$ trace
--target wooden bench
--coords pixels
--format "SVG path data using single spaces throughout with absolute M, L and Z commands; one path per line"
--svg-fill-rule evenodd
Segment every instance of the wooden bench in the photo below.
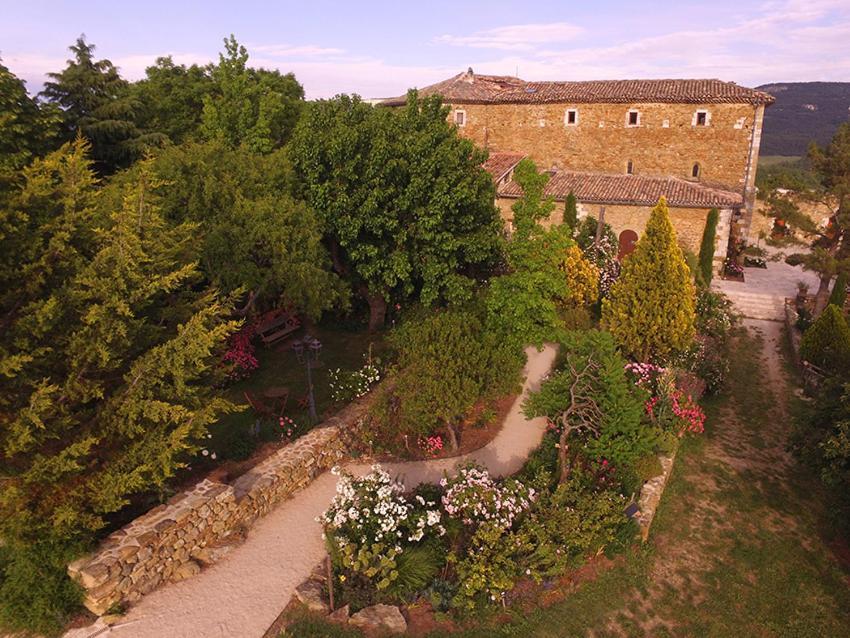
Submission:
M 258 323 L 255 331 L 265 345 L 267 346 L 283 338 L 299 329 L 301 325 L 300 319 L 293 313 L 286 309 L 279 309 L 270 312 L 263 316 Z

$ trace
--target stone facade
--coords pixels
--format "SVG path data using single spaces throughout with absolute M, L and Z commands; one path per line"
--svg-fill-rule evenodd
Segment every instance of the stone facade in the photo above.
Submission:
M 680 245 L 695 253 L 699 252 L 701 241 L 709 209 L 670 207 L 669 212 Z M 652 206 L 634 206 L 618 204 L 619 205 L 605 205 L 605 222 L 609 224 L 618 238 L 623 231 L 634 230 L 641 237 L 651 212 Z M 725 258 L 731 220 L 734 213 L 733 209 L 719 209 L 719 217 L 715 240 L 714 264 L 716 272 L 720 272 Z M 511 207 L 517 199 L 501 197 L 495 202 L 504 220 L 512 227 L 513 213 Z M 599 204 L 588 204 L 579 201 L 577 206 L 579 219 L 590 216 L 598 219 L 600 210 L 604 206 Z M 563 223 L 564 202 L 556 202 L 556 207 L 549 219 L 544 222 L 545 225 Z
M 754 185 L 758 151 L 750 158 L 754 126 L 760 126 L 764 105 L 738 104 L 688 104 L 666 103 L 608 104 L 591 103 L 587 104 L 463 104 L 452 107 L 465 112 L 465 124 L 457 128 L 461 135 L 492 151 L 525 153 L 542 169 L 574 170 L 624 174 L 631 159 L 634 174 L 669 175 L 691 179 L 694 164 L 699 164 L 700 181 L 740 192 Z M 703 110 L 711 116 L 706 126 L 694 125 L 694 114 Z M 576 110 L 579 119 L 575 125 L 565 124 L 566 110 Z M 628 111 L 639 111 L 639 126 L 628 126 Z
M 69 575 L 85 589 L 84 605 L 95 614 L 102 615 L 116 604 L 134 602 L 164 582 L 184 579 L 200 571 L 200 565 L 215 561 L 222 553 L 215 548 L 240 536 L 261 516 L 311 482 L 314 478 L 340 461 L 348 451 L 347 432 L 365 415 L 374 393 L 348 406 L 334 417 L 264 460 L 230 484 L 205 480 L 138 518 L 105 539 L 94 553 L 69 564 Z

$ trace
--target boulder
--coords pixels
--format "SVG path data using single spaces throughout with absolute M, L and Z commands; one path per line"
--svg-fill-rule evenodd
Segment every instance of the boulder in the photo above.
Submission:
M 349 605 L 346 605 L 338 609 L 337 609 L 329 614 L 328 619 L 332 622 L 340 624 L 347 624 L 349 621 L 350 609 Z
M 379 604 L 364 609 L 352 615 L 348 622 L 370 634 L 378 634 L 382 633 L 403 634 L 407 628 L 407 624 L 398 607 L 389 605 Z
M 314 580 L 307 580 L 299 585 L 295 590 L 295 597 L 310 610 L 319 613 L 326 614 L 330 611 L 328 602 L 326 602 L 321 583 Z

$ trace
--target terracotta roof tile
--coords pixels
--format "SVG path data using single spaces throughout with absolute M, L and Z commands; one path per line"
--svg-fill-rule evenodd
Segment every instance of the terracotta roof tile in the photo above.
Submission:
M 491 152 L 487 160 L 483 163 L 482 168 L 488 172 L 496 183 L 497 183 L 527 155 L 523 153 L 506 152 L 502 153 L 498 152 Z
M 655 205 L 661 196 L 665 196 L 669 205 L 674 207 L 719 208 L 742 206 L 742 194 L 711 187 L 672 176 L 658 177 L 636 175 L 575 172 L 564 171 L 555 173 L 546 185 L 545 194 L 561 201 L 572 191 L 580 202 L 587 203 L 641 205 Z M 513 179 L 498 190 L 499 197 L 519 198 L 523 191 Z
M 475 75 L 471 69 L 446 80 L 420 89 L 419 93 L 424 96 L 440 94 L 451 104 L 524 103 L 693 103 L 697 104 L 727 103 L 771 104 L 775 99 L 767 93 L 716 79 L 611 80 L 566 82 L 561 81 L 545 82 L 527 82 L 516 77 L 501 76 Z M 404 105 L 407 96 L 386 99 L 381 104 L 389 106 Z

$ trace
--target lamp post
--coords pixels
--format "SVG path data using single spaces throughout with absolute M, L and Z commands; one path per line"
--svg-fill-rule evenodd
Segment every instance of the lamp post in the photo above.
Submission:
M 306 364 L 308 391 L 309 417 L 314 424 L 319 420 L 316 411 L 311 371 L 313 367 L 318 361 L 322 345 L 319 340 L 308 334 L 301 339 L 297 340 L 292 344 L 292 348 L 296 355 L 297 360 Z

